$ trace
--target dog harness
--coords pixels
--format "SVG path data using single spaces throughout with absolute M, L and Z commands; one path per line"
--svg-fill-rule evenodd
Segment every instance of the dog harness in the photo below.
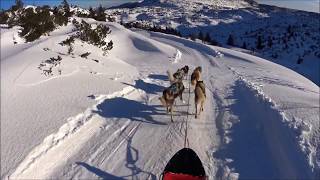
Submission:
M 178 94 L 181 88 L 180 84 L 179 83 L 175 83 L 171 85 L 168 89 L 174 94 Z

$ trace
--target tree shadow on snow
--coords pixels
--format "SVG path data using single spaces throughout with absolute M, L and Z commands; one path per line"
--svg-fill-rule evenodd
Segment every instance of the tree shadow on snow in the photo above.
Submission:
M 147 172 L 138 167 L 136 164 L 139 159 L 139 153 L 138 149 L 134 148 L 132 145 L 132 141 L 133 137 L 137 131 L 139 127 L 138 126 L 130 136 L 126 135 L 127 143 L 126 162 L 125 166 L 129 169 L 131 170 L 131 174 L 127 176 L 122 176 L 125 177 L 131 177 L 131 179 L 138 179 L 140 178 L 136 175 L 145 174 L 149 177 L 146 179 L 149 179 L 156 180 L 156 176 L 150 172 Z
M 147 105 L 137 101 L 131 100 L 121 97 L 116 97 L 118 98 L 107 99 L 97 106 L 97 110 L 95 113 L 99 114 L 101 116 L 108 118 L 124 118 L 129 119 L 133 121 L 139 121 L 141 122 L 154 124 L 161 125 L 166 125 L 166 123 L 155 121 L 152 117 L 152 115 L 166 115 L 163 113 L 159 113 L 159 112 L 155 107 Z
M 124 180 L 124 178 L 115 176 L 104 171 L 100 169 L 90 165 L 84 162 L 76 162 L 76 164 L 81 166 L 85 168 L 89 171 L 93 173 L 99 177 L 100 178 L 107 180 Z

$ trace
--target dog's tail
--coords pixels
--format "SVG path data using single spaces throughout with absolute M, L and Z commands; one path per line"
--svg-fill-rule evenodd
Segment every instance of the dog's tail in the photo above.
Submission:
M 192 79 L 191 81 L 191 85 L 194 86 L 196 85 L 196 79 Z
M 175 81 L 175 79 L 170 71 L 168 70 L 167 72 L 168 78 L 170 82 L 170 84 L 173 84 Z
M 191 76 L 191 85 L 194 86 L 196 85 L 196 81 L 197 82 L 195 73 L 193 72 Z
M 163 97 L 159 97 L 160 102 L 161 102 L 164 107 L 167 107 L 167 104 L 164 98 Z

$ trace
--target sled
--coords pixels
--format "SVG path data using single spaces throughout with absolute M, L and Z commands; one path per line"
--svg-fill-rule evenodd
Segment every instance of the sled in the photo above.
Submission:
M 169 161 L 164 170 L 162 174 L 162 180 L 206 180 L 207 178 L 206 174 L 201 161 L 197 155 L 192 149 L 188 148 L 183 148 L 174 155 Z

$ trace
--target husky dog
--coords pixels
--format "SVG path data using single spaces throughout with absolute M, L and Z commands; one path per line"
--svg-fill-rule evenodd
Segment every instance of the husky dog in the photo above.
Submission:
M 189 70 L 189 66 L 187 65 L 186 65 L 182 68 L 181 69 L 184 73 L 184 75 L 187 75 Z M 175 73 L 173 76 L 175 77 Z
M 199 81 L 201 77 L 201 74 L 202 70 L 201 66 L 198 66 L 193 72 L 191 76 L 191 85 L 194 86 L 196 85 L 197 81 Z
M 175 100 L 179 95 L 181 102 L 182 100 L 182 95 L 185 88 L 182 82 L 174 82 L 170 87 L 166 88 L 163 92 L 163 96 L 161 97 L 159 97 L 159 99 L 161 102 L 163 106 L 167 108 L 167 114 L 170 110 L 171 116 L 171 121 L 173 122 L 172 114 L 173 112 L 173 105 Z
M 200 109 L 199 114 L 200 116 L 200 112 L 204 110 L 204 103 L 206 98 L 205 85 L 203 82 L 204 81 L 197 81 L 194 92 L 195 94 L 195 110 L 196 108 L 195 118 L 197 118 L 198 114 L 198 106 L 200 103 Z
M 177 70 L 177 72 L 172 75 L 170 71 L 168 69 L 167 73 L 169 78 L 170 84 L 172 84 L 179 81 L 183 82 L 182 81 L 187 74 L 188 74 L 189 68 L 187 65 L 182 68 Z

